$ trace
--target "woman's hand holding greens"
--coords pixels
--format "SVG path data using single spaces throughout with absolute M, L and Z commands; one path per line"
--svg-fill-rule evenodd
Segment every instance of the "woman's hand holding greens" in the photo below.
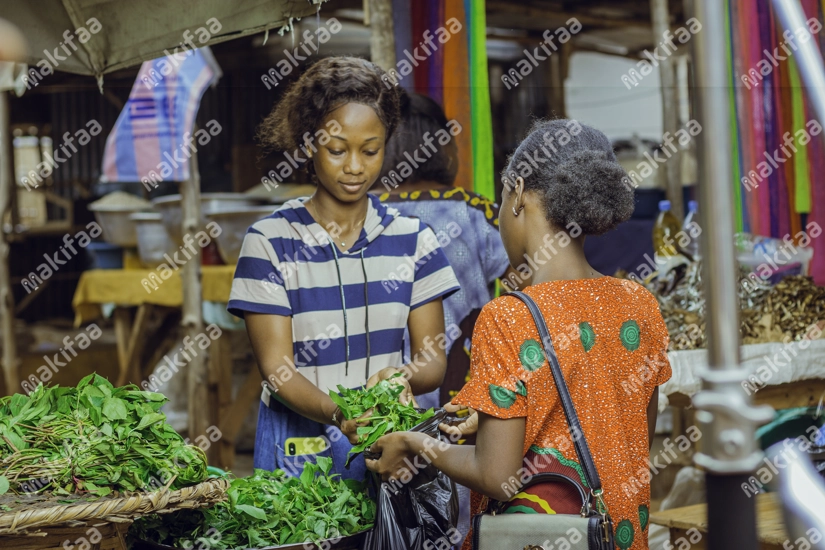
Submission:
M 402 385 L 405 389 L 401 393 L 398 398 L 399 402 L 406 405 L 410 404 L 417 408 L 418 406 L 412 392 L 410 384 L 405 375 L 393 378 L 397 373 L 405 374 L 404 370 L 392 367 L 388 367 L 381 370 L 370 377 L 366 385 L 367 389 L 371 388 L 384 380 L 388 380 L 392 384 Z

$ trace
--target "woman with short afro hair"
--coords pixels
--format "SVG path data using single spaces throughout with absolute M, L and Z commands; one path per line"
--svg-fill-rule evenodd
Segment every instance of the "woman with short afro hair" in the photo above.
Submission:
M 646 550 L 650 500 L 649 451 L 657 416 L 658 386 L 671 378 L 671 369 L 667 358 L 668 334 L 655 297 L 636 283 L 599 274 L 587 261 L 583 247 L 585 236 L 605 233 L 631 216 L 634 192 L 604 133 L 572 120 L 538 121 L 506 163 L 499 229 L 511 265 L 520 271 L 526 256 L 535 260 L 526 293 L 537 303 L 545 320 L 566 382 L 603 485 L 604 498 L 613 521 L 616 547 L 621 550 Z M 476 444 L 452 446 L 435 454 L 432 463 L 455 481 L 478 493 L 473 513 L 483 512 L 490 498 L 506 502 L 504 513 L 577 514 L 581 511 L 580 491 L 590 493 L 572 441 L 542 342 L 528 309 L 519 299 L 505 295 L 490 302 L 481 312 L 472 335 L 471 379 L 452 402 L 478 411 Z M 406 464 L 432 447 L 423 434 L 400 432 L 381 437 L 370 449 L 382 456 L 366 465 L 387 479 L 403 476 Z M 540 471 L 565 476 L 580 488 L 564 483 L 542 483 L 523 490 L 521 483 Z M 468 535 L 463 548 L 470 549 L 472 537 Z
M 340 385 L 349 388 L 371 386 L 400 372 L 393 382 L 405 385 L 402 401 L 411 402 L 413 394 L 428 393 L 441 385 L 446 367 L 445 348 L 432 346 L 445 336 L 442 298 L 459 289 L 457 280 L 432 230 L 420 221 L 402 216 L 367 193 L 381 170 L 386 142 L 399 122 L 398 90 L 384 85 L 384 71 L 368 61 L 352 57 L 329 57 L 314 64 L 290 87 L 261 126 L 258 137 L 267 149 L 295 153 L 278 165 L 279 175 L 288 177 L 293 162 L 308 170 L 318 187 L 311 197 L 288 201 L 269 216 L 252 225 L 245 236 L 227 309 L 245 320 L 252 347 L 265 383 L 256 434 L 254 467 L 268 470 L 281 469 L 294 476 L 301 473 L 303 464 L 321 455 L 333 458 L 333 473 L 362 481 L 366 473 L 362 456 L 345 469 L 347 454 L 358 437 L 356 419 L 346 419 L 328 394 Z M 403 365 L 404 329 L 408 328 L 415 363 Z M 393 281 L 393 292 L 386 292 L 388 279 Z

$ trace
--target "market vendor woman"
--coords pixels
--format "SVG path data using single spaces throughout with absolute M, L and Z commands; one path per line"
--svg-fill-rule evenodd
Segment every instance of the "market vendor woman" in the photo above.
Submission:
M 271 150 L 286 152 L 308 170 L 318 186 L 312 197 L 292 200 L 248 229 L 238 262 L 228 308 L 232 314 L 243 317 L 261 373 L 269 387 L 264 389 L 259 413 L 253 467 L 270 470 L 280 468 L 297 475 L 303 463 L 328 444 L 320 454 L 334 457 L 334 471 L 346 478 L 364 479 L 365 467 L 360 457 L 345 470 L 344 463 L 357 429 L 355 421 L 346 421 L 327 393 L 339 384 L 349 388 L 371 385 L 402 371 L 409 386 L 402 397 L 430 392 L 440 386 L 446 369 L 446 353 L 436 342 L 443 341 L 444 321 L 441 298 L 457 290 L 458 282 L 432 230 L 417 219 L 404 217 L 366 193 L 381 172 L 385 145 L 399 121 L 398 91 L 382 82 L 383 71 L 368 61 L 350 57 L 331 57 L 315 63 L 292 85 L 261 126 L 260 139 Z M 416 365 L 402 365 L 404 327 L 408 328 Z M 278 169 L 289 170 L 284 162 Z

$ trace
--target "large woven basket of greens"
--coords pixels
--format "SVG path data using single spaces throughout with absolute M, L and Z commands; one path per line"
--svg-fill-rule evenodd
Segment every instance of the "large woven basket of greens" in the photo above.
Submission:
M 209 506 L 224 499 L 228 481 L 223 479 L 208 480 L 206 456 L 200 448 L 188 444 L 166 421 L 165 415 L 158 411 L 167 399 L 160 394 L 142 391 L 134 384 L 116 388 L 104 378 L 94 374 L 86 377 L 75 387 L 39 386 L 29 395 L 18 394 L 0 398 L 0 535 L 31 532 L 41 527 L 95 520 L 127 522 L 146 514 L 164 510 Z
M 283 470 L 268 471 L 256 470 L 252 476 L 233 479 L 227 492 L 228 500 L 207 508 L 146 517 L 134 523 L 128 534 L 136 541 L 134 549 L 181 548 L 209 548 L 213 550 L 231 550 L 252 548 L 307 549 L 358 548 L 364 533 L 371 528 L 375 517 L 375 504 L 369 497 L 364 484 L 353 480 L 343 480 L 336 474 L 331 475 L 332 459 L 318 456 L 316 464 L 306 462 L 300 477 L 288 477 Z

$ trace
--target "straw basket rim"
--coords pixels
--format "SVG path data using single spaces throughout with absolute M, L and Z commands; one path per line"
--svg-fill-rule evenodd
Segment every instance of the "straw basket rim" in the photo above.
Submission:
M 93 502 L 86 502 L 78 504 L 56 504 L 50 507 L 30 508 L 21 507 L 7 512 L 0 511 L 0 537 L 7 535 L 33 534 L 32 530 L 50 526 L 55 527 L 65 524 L 76 525 L 88 521 L 106 521 L 114 523 L 129 523 L 145 515 L 153 513 L 167 513 L 175 510 L 205 507 L 225 500 L 230 480 L 219 478 L 206 480 L 198 484 L 173 491 L 166 489 L 145 493 L 112 498 L 104 497 Z

